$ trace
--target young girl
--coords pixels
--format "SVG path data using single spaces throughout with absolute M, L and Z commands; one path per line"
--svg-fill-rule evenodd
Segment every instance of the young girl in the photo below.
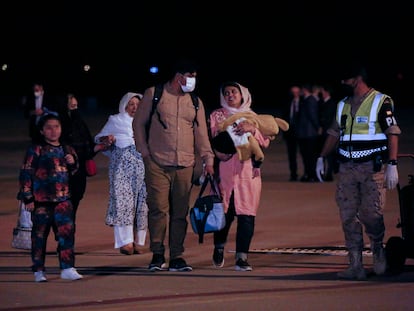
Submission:
M 46 282 L 45 263 L 47 240 L 50 230 L 54 225 L 57 229 L 58 251 L 62 279 L 77 280 L 83 278 L 74 267 L 75 256 L 74 251 L 74 234 L 73 211 L 69 188 L 69 174 L 74 174 L 78 168 L 78 161 L 76 153 L 70 146 L 62 146 L 59 141 L 61 134 L 61 121 L 55 114 L 48 114 L 40 118 L 38 125 L 43 142 L 31 145 L 28 149 L 19 175 L 20 189 L 18 196 L 26 205 L 26 209 L 32 212 L 32 247 L 31 251 L 32 267 L 36 282 Z

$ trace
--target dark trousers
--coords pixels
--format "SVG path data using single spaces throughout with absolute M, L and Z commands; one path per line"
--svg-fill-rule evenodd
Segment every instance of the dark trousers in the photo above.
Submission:
M 76 222 L 76 216 L 77 210 L 81 200 L 83 199 L 86 189 L 86 185 L 87 181 L 86 172 L 83 166 L 81 170 L 81 167 L 80 167 L 78 172 L 74 175 L 70 177 L 69 185 L 71 193 L 71 199 L 73 207 L 73 220 L 75 224 Z
M 298 175 L 297 174 L 297 170 L 298 166 L 297 163 L 298 145 L 298 141 L 296 137 L 294 135 L 290 134 L 291 135 L 285 135 L 285 140 L 287 151 L 289 167 L 290 175 L 291 179 L 296 179 Z
M 253 236 L 254 232 L 255 222 L 255 216 L 247 215 L 236 215 L 235 211 L 234 200 L 234 194 L 231 195 L 230 201 L 229 208 L 226 214 L 226 223 L 225 227 L 221 230 L 214 233 L 214 245 L 220 248 L 227 242 L 228 234 L 235 217 L 237 217 L 236 244 L 236 253 L 248 253 Z
M 316 173 L 316 163 L 318 155 L 318 137 L 317 136 L 304 138 L 299 139 L 299 145 L 300 151 L 303 161 L 304 170 L 304 174 L 307 178 L 317 180 Z

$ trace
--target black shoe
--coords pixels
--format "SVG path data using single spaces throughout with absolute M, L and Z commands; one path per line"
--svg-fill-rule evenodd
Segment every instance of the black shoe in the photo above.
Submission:
M 236 261 L 235 270 L 238 271 L 252 271 L 252 267 L 250 265 L 247 261 L 248 260 L 244 260 L 240 258 Z
M 224 249 L 222 248 L 214 248 L 213 257 L 213 265 L 216 267 L 223 267 L 224 265 Z
M 333 181 L 333 177 L 332 176 L 328 176 L 324 178 L 324 181 L 329 182 Z
M 192 267 L 186 263 L 184 259 L 182 258 L 176 258 L 171 260 L 170 259 L 169 267 L 169 271 L 178 272 L 176 271 L 183 272 L 188 271 L 192 271 Z
M 161 271 L 166 270 L 166 264 L 164 255 L 158 254 L 153 254 L 153 257 L 151 262 L 148 268 L 149 270 L 154 272 L 157 271 Z
M 298 179 L 297 175 L 291 175 L 290 179 L 289 180 L 289 181 L 294 182 L 298 180 Z
M 310 183 L 319 182 L 319 180 L 315 177 L 311 177 L 306 175 L 304 176 L 299 180 L 302 182 L 306 182 Z

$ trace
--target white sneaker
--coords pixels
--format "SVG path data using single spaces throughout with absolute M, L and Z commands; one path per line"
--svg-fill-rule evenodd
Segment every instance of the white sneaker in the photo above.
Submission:
M 34 272 L 35 280 L 35 282 L 47 282 L 47 279 L 45 275 L 44 271 L 36 271 L 38 272 Z
M 61 271 L 61 277 L 62 279 L 71 280 L 75 280 L 82 279 L 83 277 L 82 275 L 77 272 L 75 268 L 71 267 L 73 268 L 68 268 Z

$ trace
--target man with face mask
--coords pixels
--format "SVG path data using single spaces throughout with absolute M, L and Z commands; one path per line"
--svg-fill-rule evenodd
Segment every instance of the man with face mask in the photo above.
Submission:
M 43 114 L 50 111 L 56 111 L 57 107 L 57 101 L 55 97 L 47 95 L 45 92 L 43 82 L 35 82 L 32 87 L 32 92 L 27 96 L 23 98 L 23 112 L 25 119 L 29 119 L 29 136 L 33 142 L 39 142 L 43 139 L 38 129 L 37 124 L 38 121 Z
M 145 164 L 146 175 L 148 214 L 148 225 L 150 241 L 150 249 L 153 253 L 153 257 L 148 269 L 152 271 L 166 270 L 165 245 L 164 240 L 167 235 L 168 227 L 169 251 L 169 271 L 192 271 L 192 267 L 183 259 L 184 245 L 188 224 L 187 218 L 196 151 L 199 154 L 205 165 L 205 173 L 213 174 L 214 154 L 210 145 L 204 106 L 200 98 L 197 113 L 189 93 L 194 91 L 196 84 L 197 67 L 190 61 L 184 60 L 176 63 L 172 71 L 172 78 L 164 84 L 163 91 L 156 108 L 155 113 L 151 114 L 155 85 L 146 90 L 133 120 L 133 127 L 137 150 L 141 153 Z M 148 130 L 147 124 L 151 121 Z
M 322 182 L 322 176 L 324 172 L 324 159 L 337 145 L 337 157 L 340 161 L 339 166 L 336 198 L 349 258 L 349 267 L 344 271 L 337 273 L 340 278 L 361 280 L 366 279 L 366 272 L 363 266 L 362 252 L 364 247 L 363 236 L 363 229 L 369 238 L 373 257 L 373 272 L 379 276 L 385 273 L 387 266 L 383 240 L 385 232 L 383 213 L 386 189 L 394 189 L 398 182 L 397 160 L 398 148 L 398 138 L 401 132 L 394 116 L 394 104 L 391 97 L 376 90 L 367 84 L 367 70 L 361 65 L 352 68 L 349 73 L 344 74 L 341 83 L 351 92 L 337 104 L 336 119 L 328 132 L 328 136 L 318 159 L 316 171 L 318 177 Z

